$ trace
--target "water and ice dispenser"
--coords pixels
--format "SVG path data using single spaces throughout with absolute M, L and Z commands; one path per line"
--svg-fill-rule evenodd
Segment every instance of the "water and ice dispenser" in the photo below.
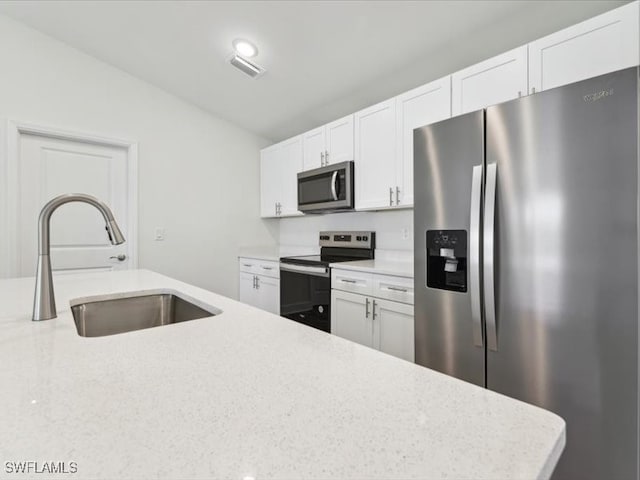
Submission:
M 467 292 L 467 230 L 428 230 L 426 234 L 427 266 L 427 286 L 432 288 L 462 292 Z

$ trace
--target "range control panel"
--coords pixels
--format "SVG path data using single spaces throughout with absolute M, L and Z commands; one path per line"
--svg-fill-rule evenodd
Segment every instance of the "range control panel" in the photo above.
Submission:
M 375 232 L 369 231 L 327 231 L 319 233 L 319 246 L 324 247 L 361 248 L 371 249 L 375 248 Z

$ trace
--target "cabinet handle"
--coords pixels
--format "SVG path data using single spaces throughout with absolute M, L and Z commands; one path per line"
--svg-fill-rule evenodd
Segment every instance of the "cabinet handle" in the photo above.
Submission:
M 406 293 L 407 291 L 407 289 L 403 288 L 401 288 L 390 286 L 385 287 L 389 290 L 401 292 Z
M 325 165 L 328 165 L 329 163 L 329 152 L 327 151 L 325 151 Z
M 369 305 L 370 301 L 369 298 L 366 298 L 365 301 L 366 301 L 365 308 L 365 318 L 368 318 L 369 316 Z
M 396 194 L 396 205 L 399 205 L 399 196 L 400 190 L 398 186 L 397 185 L 395 190 Z
M 256 289 L 257 289 L 261 288 L 259 286 L 259 278 L 257 275 L 255 278 L 256 285 Z
M 325 153 L 323 152 L 321 152 L 321 166 L 325 166 Z
M 346 279 L 340 279 L 340 281 L 346 283 L 355 284 L 356 282 L 356 280 Z
M 536 92 L 536 91 L 535 87 L 532 87 L 531 92 L 533 94 L 537 93 Z
M 372 303 L 373 303 L 373 310 L 372 308 L 373 316 L 373 320 L 375 320 L 377 316 L 376 311 L 376 306 L 377 304 L 375 298 Z
M 242 265 L 246 267 L 252 267 L 253 265 L 254 264 L 249 264 L 243 263 Z
M 389 205 L 392 206 L 393 206 L 393 190 L 390 186 L 389 191 Z
M 256 287 L 256 277 L 254 274 L 253 279 L 252 288 L 255 289 Z
M 272 267 L 261 266 L 262 269 L 267 270 L 271 270 L 274 268 Z

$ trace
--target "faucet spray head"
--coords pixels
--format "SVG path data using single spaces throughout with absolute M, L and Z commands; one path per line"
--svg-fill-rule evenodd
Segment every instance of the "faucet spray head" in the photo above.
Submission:
M 107 231 L 110 240 L 113 245 L 118 245 L 124 243 L 125 239 L 117 224 L 115 220 L 109 220 L 106 225 L 105 228 Z

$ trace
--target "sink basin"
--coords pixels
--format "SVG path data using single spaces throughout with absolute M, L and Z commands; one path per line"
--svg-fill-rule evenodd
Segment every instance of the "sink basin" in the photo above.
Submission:
M 97 300 L 92 299 L 72 306 L 71 308 L 78 334 L 84 337 L 98 337 L 178 323 L 213 316 L 222 312 L 214 307 L 203 308 L 182 298 L 174 293 L 135 293 L 130 296 Z

